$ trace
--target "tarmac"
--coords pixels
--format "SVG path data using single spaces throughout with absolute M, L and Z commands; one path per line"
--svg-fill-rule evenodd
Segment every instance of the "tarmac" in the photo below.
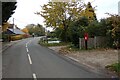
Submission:
M 2 52 L 9 48 L 11 46 L 21 40 L 16 40 L 18 41 L 5 42 L 0 41 L 0 80 L 2 79 Z

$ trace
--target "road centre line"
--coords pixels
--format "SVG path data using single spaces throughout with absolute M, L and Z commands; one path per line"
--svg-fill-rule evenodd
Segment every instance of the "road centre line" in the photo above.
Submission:
M 32 40 L 31 40 L 26 43 L 26 47 L 27 49 L 28 45 Z
M 37 80 L 36 74 L 34 72 L 33 75 L 34 80 Z
M 32 64 L 32 61 L 30 55 L 28 54 L 29 63 Z
M 26 48 L 27 52 L 29 52 L 28 47 L 28 45 L 32 40 L 28 41 L 26 44 Z M 29 63 L 32 64 L 32 60 L 31 59 L 30 54 L 28 54 Z M 35 80 L 37 80 L 36 74 L 34 72 L 33 75 L 32 75 L 34 79 Z
M 26 48 L 27 52 L 29 52 L 28 48 Z
M 27 42 L 26 44 L 26 49 L 27 47 Z

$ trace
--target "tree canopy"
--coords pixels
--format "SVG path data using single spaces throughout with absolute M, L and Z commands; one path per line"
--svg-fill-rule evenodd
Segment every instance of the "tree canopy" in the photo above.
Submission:
M 80 17 L 82 16 L 80 14 L 82 10 L 85 6 L 85 4 L 83 2 L 79 1 L 77 2 L 49 2 L 49 3 L 42 6 L 42 10 L 43 9 L 41 12 L 37 12 L 37 14 L 42 16 L 45 20 L 45 22 L 44 20 L 45 24 L 47 27 L 60 28 L 62 29 L 62 32 L 59 34 L 63 35 L 62 38 L 63 36 L 62 40 L 65 41 L 67 41 L 67 34 L 66 32 L 68 28 L 71 21 L 79 18 Z
M 84 4 L 80 2 L 75 3 L 77 2 L 69 2 L 71 3 L 65 2 L 48 2 L 50 3 L 43 5 L 45 6 L 42 6 L 43 11 L 39 12 L 37 12 L 37 14 L 42 16 L 45 20 L 45 22 L 46 26 L 51 27 L 55 27 L 53 28 L 59 27 L 65 29 L 67 27 L 69 20 L 73 19 L 74 18 L 78 18 L 79 15 L 80 17 L 80 13 L 84 6 Z
M 8 22 L 7 21 L 11 16 L 14 12 L 14 10 L 15 10 L 17 6 L 16 5 L 17 2 L 2 2 L 2 25 L 4 22 Z
M 25 29 L 26 29 L 28 30 L 27 31 L 30 35 L 35 34 L 36 36 L 40 36 L 45 35 L 45 29 L 42 25 L 38 24 L 36 25 L 32 24 L 28 24 L 30 25 L 27 25 Z M 25 30 L 25 31 L 26 31 L 26 30 Z
M 86 17 L 90 20 L 88 21 L 91 22 L 95 20 L 97 20 L 95 12 L 95 10 L 92 6 L 90 2 L 88 2 L 88 4 L 86 6 L 85 10 L 82 10 L 81 15 Z

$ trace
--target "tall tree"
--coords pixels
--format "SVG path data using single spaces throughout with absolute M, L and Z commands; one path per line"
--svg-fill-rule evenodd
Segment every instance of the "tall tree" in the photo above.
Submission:
M 89 20 L 88 22 L 88 18 L 84 17 L 80 17 L 78 20 L 70 23 L 70 27 L 69 27 L 68 31 L 70 38 L 71 41 L 74 46 L 78 48 L 79 46 L 79 39 L 80 37 L 84 37 L 84 34 L 87 28 Z
M 37 25 L 31 24 L 30 24 L 26 26 L 26 30 L 27 29 L 29 34 L 32 35 L 33 33 L 38 36 L 46 35 L 45 34 L 45 29 L 42 25 L 38 24 Z
M 45 20 L 45 22 L 46 26 L 56 28 L 58 27 L 62 29 L 62 32 L 59 34 L 63 35 L 63 36 L 62 40 L 65 41 L 67 41 L 67 33 L 66 33 L 69 26 L 70 21 L 74 19 L 78 19 L 76 18 L 80 17 L 80 13 L 81 11 L 84 7 L 84 3 L 83 3 L 80 1 L 76 2 L 48 2 L 50 3 L 43 5 L 45 6 L 42 6 L 43 11 L 39 12 L 37 12 L 37 14 L 42 16 Z
M 111 26 L 111 30 L 108 31 L 109 34 L 111 34 L 111 36 L 114 40 L 114 45 L 120 48 L 120 16 L 113 14 L 109 14 L 109 13 L 107 14 L 111 16 L 108 18 L 107 19 L 108 24 Z
M 6 31 L 10 25 L 11 24 L 7 22 L 3 24 L 5 25 L 2 26 L 2 31 Z
M 86 6 L 85 10 L 82 11 L 81 14 L 82 15 L 88 18 L 90 22 L 96 20 L 97 20 L 95 12 L 95 10 L 92 6 L 90 2 L 88 2 L 88 4 Z
M 7 21 L 11 16 L 14 12 L 14 11 L 16 8 L 16 3 L 18 2 L 2 2 L 2 25 L 4 22 L 8 22 Z

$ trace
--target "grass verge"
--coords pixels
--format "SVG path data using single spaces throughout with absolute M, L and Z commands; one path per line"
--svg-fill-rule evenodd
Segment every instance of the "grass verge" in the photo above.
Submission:
M 120 74 L 120 61 L 119 63 L 115 63 L 110 65 L 108 65 L 104 68 L 106 68 L 111 71 L 116 72 L 119 76 Z

